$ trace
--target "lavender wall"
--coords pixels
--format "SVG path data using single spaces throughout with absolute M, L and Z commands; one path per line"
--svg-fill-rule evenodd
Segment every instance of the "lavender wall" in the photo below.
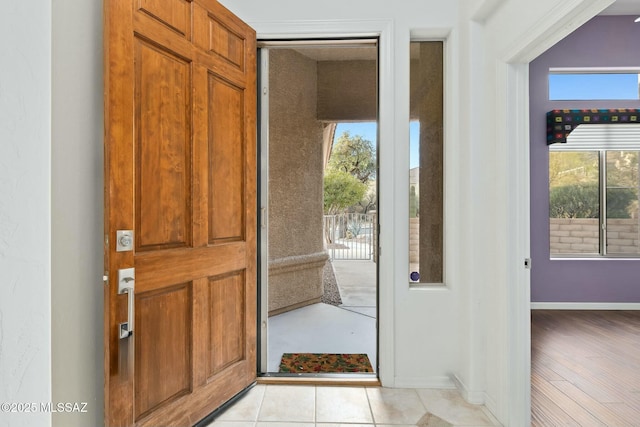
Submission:
M 543 54 L 530 64 L 531 210 L 531 253 L 532 257 L 531 294 L 532 302 L 640 302 L 640 260 L 616 259 L 564 260 L 560 259 L 550 260 L 549 242 L 548 149 L 546 142 L 546 112 L 553 109 L 570 108 L 640 108 L 640 101 L 549 101 L 547 79 L 549 67 L 640 67 L 640 23 L 634 23 L 635 16 L 599 16 L 590 21 Z

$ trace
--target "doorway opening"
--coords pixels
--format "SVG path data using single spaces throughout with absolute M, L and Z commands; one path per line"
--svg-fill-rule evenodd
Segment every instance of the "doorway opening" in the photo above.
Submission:
M 377 237 L 378 233 L 377 196 L 378 44 L 376 39 L 342 40 L 272 41 L 259 43 L 259 90 L 260 166 L 259 187 L 260 221 L 259 225 L 260 351 L 259 372 L 264 376 L 316 376 L 377 378 Z

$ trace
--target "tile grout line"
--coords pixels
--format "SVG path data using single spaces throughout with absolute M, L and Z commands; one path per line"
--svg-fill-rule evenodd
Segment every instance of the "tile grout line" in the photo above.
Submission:
M 258 406 L 257 415 L 256 413 L 256 418 L 254 421 L 254 427 L 256 427 L 259 421 L 261 411 L 265 398 L 266 398 L 267 388 L 270 385 L 266 385 L 264 386 L 264 390 L 262 396 L 262 397 Z
M 368 391 L 368 387 L 363 387 L 367 400 L 367 402 L 371 416 L 371 418 L 373 426 L 377 426 L 375 417 L 370 400 Z
M 428 410 L 425 403 L 422 398 L 418 392 L 418 389 L 413 389 L 413 390 L 417 397 L 419 401 L 423 408 L 424 412 L 422 416 L 418 421 L 420 421 L 420 419 L 429 413 L 429 414 L 433 414 Z

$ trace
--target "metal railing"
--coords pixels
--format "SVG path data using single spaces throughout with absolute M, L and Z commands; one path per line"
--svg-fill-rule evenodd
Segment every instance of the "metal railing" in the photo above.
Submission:
M 335 215 L 325 215 L 323 228 L 326 247 L 331 259 L 344 260 L 375 260 L 375 249 L 377 246 L 377 217 L 376 213 L 369 213 L 365 214 L 357 213 L 344 213 Z

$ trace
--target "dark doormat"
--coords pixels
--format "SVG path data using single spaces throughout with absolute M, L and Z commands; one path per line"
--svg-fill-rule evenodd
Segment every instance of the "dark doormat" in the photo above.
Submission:
M 284 353 L 281 360 L 279 372 L 286 373 L 329 373 L 352 372 L 374 372 L 368 357 L 366 354 L 341 354 L 319 353 Z

